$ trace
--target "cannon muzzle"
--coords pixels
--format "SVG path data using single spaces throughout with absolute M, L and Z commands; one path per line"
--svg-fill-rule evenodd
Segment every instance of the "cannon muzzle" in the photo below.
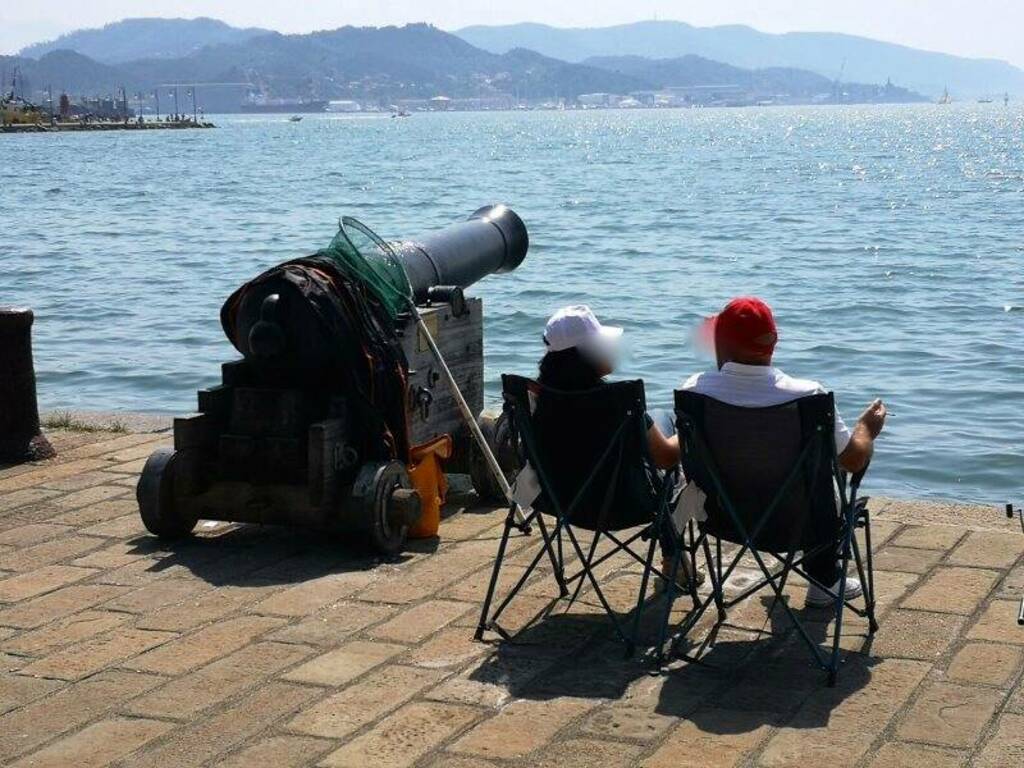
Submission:
M 417 302 L 426 300 L 429 289 L 436 286 L 455 286 L 466 288 L 491 273 L 509 272 L 517 268 L 525 258 L 529 243 L 528 233 L 524 223 L 513 210 L 503 205 L 490 205 L 479 209 L 466 220 L 425 236 L 415 241 L 405 241 L 391 244 L 404 266 Z

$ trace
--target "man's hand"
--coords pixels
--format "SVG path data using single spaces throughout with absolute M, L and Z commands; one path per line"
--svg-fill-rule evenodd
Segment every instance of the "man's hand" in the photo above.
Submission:
M 839 457 L 840 464 L 847 472 L 856 473 L 864 469 L 872 458 L 874 441 L 883 429 L 887 414 L 886 407 L 880 399 L 876 399 L 867 408 L 860 417 L 846 448 Z
M 883 429 L 887 415 L 887 410 L 885 405 L 881 399 L 876 399 L 869 405 L 860 417 L 859 421 L 864 425 L 872 439 L 876 439 Z

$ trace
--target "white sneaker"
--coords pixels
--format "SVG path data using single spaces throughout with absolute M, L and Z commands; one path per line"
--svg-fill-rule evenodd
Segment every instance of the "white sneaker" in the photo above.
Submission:
M 812 583 L 808 591 L 805 603 L 808 607 L 819 608 L 831 607 L 835 602 L 836 598 L 823 589 Z M 846 585 L 845 598 L 849 600 L 863 595 L 863 589 L 859 580 L 849 576 L 846 580 Z M 838 580 L 832 587 L 833 592 L 838 593 L 840 583 Z

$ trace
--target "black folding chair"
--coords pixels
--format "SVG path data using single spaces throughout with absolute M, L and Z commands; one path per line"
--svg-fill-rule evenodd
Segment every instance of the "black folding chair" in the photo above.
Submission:
M 606 384 L 591 390 L 572 392 L 555 390 L 519 376 L 505 375 L 503 379 L 504 403 L 519 443 L 521 456 L 535 472 L 541 493 L 521 523 L 516 523 L 514 504 L 509 509 L 476 634 L 478 641 L 490 629 L 508 641 L 515 639 L 498 623 L 501 615 L 547 555 L 561 598 L 568 595 L 570 586 L 577 583 L 569 605 L 575 600 L 586 581 L 590 585 L 631 656 L 635 649 L 641 614 L 650 575 L 663 576 L 652 564 L 657 541 L 673 541 L 667 507 L 676 475 L 657 472 L 649 455 L 643 381 L 628 381 Z M 644 566 L 632 632 L 628 636 L 599 583 L 593 569 L 622 551 Z M 540 534 L 539 548 L 528 567 L 494 611 L 490 612 L 512 529 L 528 529 L 535 521 Z M 567 577 L 563 534 L 580 569 Z M 600 439 L 573 441 L 574 429 L 585 423 L 588 436 L 601 435 Z M 598 542 L 603 537 L 612 543 L 611 549 L 595 559 Z M 576 532 L 590 531 L 594 536 L 585 551 Z M 640 541 L 648 541 L 645 554 L 634 549 Z M 545 521 L 545 515 L 555 518 L 552 530 Z M 626 535 L 621 532 L 639 529 Z
M 857 498 L 863 471 L 849 479 L 839 464 L 834 441 L 834 399 L 832 393 L 808 396 L 775 407 L 751 408 L 733 406 L 690 391 L 675 392 L 676 415 L 686 476 L 706 494 L 706 520 L 698 524 L 699 534 L 694 546 L 703 549 L 712 586 L 711 593 L 689 614 L 673 641 L 673 651 L 713 602 L 717 607 L 719 624 L 727 619 L 727 609 L 767 587 L 774 593 L 772 611 L 779 602 L 827 676 L 830 687 L 836 683 L 844 609 L 868 619 L 870 633 L 877 631 L 868 498 Z M 791 573 L 824 590 L 833 598 L 836 618 L 831 654 L 824 654 L 782 595 Z M 748 552 L 756 562 L 763 578 L 728 601 L 722 586 Z M 841 564 L 838 591 L 809 577 L 804 562 L 833 551 Z M 852 556 L 864 591 L 864 607 L 856 607 L 846 596 L 846 577 Z M 658 650 L 660 661 L 674 595 L 674 581 L 670 576 Z M 740 546 L 727 563 L 722 560 L 722 541 Z M 863 560 L 855 531 L 859 527 L 864 528 L 866 556 Z M 713 559 L 709 539 L 715 539 L 716 555 Z M 777 563 L 770 567 L 764 557 L 769 554 Z

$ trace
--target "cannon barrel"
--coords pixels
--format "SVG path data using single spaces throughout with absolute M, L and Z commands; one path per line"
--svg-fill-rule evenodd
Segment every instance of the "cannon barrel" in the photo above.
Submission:
M 513 210 L 503 205 L 490 205 L 479 209 L 466 220 L 425 236 L 416 241 L 406 241 L 390 244 L 404 266 L 417 302 L 424 301 L 430 288 L 436 286 L 455 286 L 466 288 L 491 273 L 509 272 L 517 268 L 525 258 L 529 243 L 528 233 L 524 223 Z

